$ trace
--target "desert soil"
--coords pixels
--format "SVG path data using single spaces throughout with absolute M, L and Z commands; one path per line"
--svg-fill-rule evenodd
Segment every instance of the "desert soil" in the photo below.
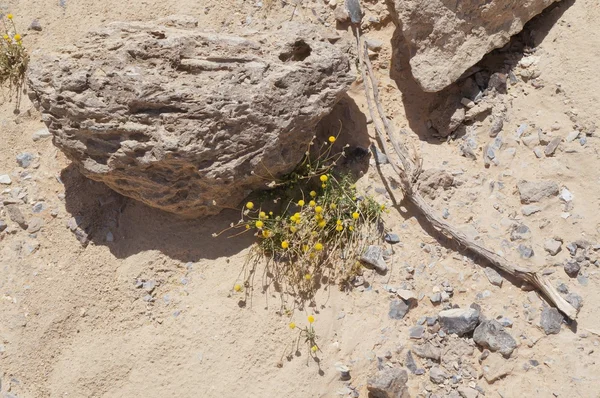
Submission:
M 367 397 L 367 378 L 376 371 L 379 361 L 405 365 L 406 352 L 415 342 L 408 332 L 422 317 L 435 315 L 442 309 L 429 301 L 432 293 L 452 287 L 451 303 L 464 307 L 477 302 L 486 318 L 507 317 L 514 324 L 506 329 L 520 345 L 509 360 L 495 357 L 480 361 L 481 349 L 476 348 L 470 358 L 456 358 L 456 368 L 471 362 L 478 376 L 457 382 L 474 395 L 493 397 L 598 397 L 600 322 L 596 312 L 600 299 L 598 267 L 589 261 L 577 278 L 568 277 L 562 265 L 571 258 L 567 244 L 579 240 L 600 244 L 600 131 L 561 143 L 553 156 L 539 158 L 515 135 L 521 124 L 564 139 L 579 125 L 600 120 L 600 80 L 597 76 L 600 59 L 600 6 L 596 0 L 566 0 L 527 27 L 536 51 L 505 55 L 534 67 L 539 75 L 535 85 L 521 80 L 493 101 L 506 105 L 502 149 L 497 152 L 499 163 L 485 168 L 481 149 L 493 139 L 488 136 L 490 117 L 476 122 L 467 129 L 477 139 L 476 161 L 460 155 L 461 136 L 441 141 L 423 132 L 425 106 L 430 96 L 419 91 L 402 65 L 391 65 L 394 24 L 388 19 L 365 28 L 365 36 L 383 41 L 383 47 L 374 58 L 386 109 L 397 129 L 404 129 L 424 160 L 424 168 L 439 168 L 453 174 L 457 182 L 448 190 L 439 189 L 432 205 L 452 222 L 519 265 L 546 270 L 554 286 L 563 283 L 584 300 L 576 325 L 563 325 L 559 334 L 546 335 L 539 325 L 542 300 L 513 281 L 506 279 L 500 288 L 489 283 L 479 260 L 468 257 L 460 248 L 434 234 L 410 207 L 394 206 L 373 161 L 358 185 L 390 206 L 385 227 L 399 235 L 387 276 L 365 270 L 366 285 L 346 293 L 334 287 L 318 292 L 317 306 L 296 312 L 292 318 L 304 326 L 306 316 L 313 313 L 321 347 L 320 364 L 308 359 L 307 351 L 276 366 L 295 335 L 288 327 L 289 317 L 278 315 L 279 299 L 275 292 L 262 293 L 259 287 L 245 307 L 238 306 L 241 296 L 231 292 L 253 239 L 211 236 L 239 217 L 234 211 L 204 220 L 182 220 L 121 197 L 79 175 L 48 138 L 34 141 L 31 135 L 44 128 L 40 115 L 25 97 L 19 115 L 13 114 L 14 105 L 5 100 L 0 106 L 0 175 L 9 174 L 13 184 L 1 186 L 3 202 L 15 198 L 26 220 L 44 223 L 37 232 L 27 232 L 9 219 L 6 207 L 0 207 L 0 216 L 9 226 L 0 236 L 0 390 L 4 397 Z M 270 28 L 290 18 L 294 7 L 290 4 L 233 0 L 177 1 L 7 0 L 0 8 L 12 12 L 33 57 L 76 41 L 90 29 L 114 21 L 152 20 L 176 13 L 196 17 L 204 29 L 237 34 Z M 550 179 L 575 196 L 569 204 L 555 196 L 539 203 L 540 211 L 527 217 L 522 214 L 517 181 Z M 335 21 L 330 3 L 317 0 L 298 6 L 295 18 L 335 34 Z M 394 288 L 411 288 L 419 301 L 401 321 L 388 316 Z M 452 379 L 436 386 L 427 373 L 408 377 L 411 396 L 426 396 L 429 391 L 445 397 L 452 389 Z M 91 232 L 85 247 L 67 225 L 74 217 L 85 222 Z M 367 112 L 360 80 L 348 94 L 366 116 Z M 516 222 L 527 225 L 531 235 L 513 242 L 509 228 Z M 562 250 L 554 257 L 544 250 L 546 240 L 556 237 L 563 240 Z M 36 155 L 30 167 L 20 168 L 15 158 L 24 151 Z M 341 381 L 337 363 L 351 367 L 351 381 Z M 535 253 L 529 260 L 520 257 L 518 245 L 529 245 Z M 351 31 L 338 29 L 341 46 L 352 42 Z M 505 375 L 491 383 L 482 374 L 496 371 Z M 43 31 L 25 30 L 35 18 L 40 21 Z M 366 1 L 367 15 L 378 3 Z M 374 138 L 373 124 L 367 124 L 368 134 Z M 415 356 L 419 368 L 429 364 Z M 392 191 L 399 202 L 402 198 L 400 190 Z M 383 174 L 392 174 L 385 164 Z

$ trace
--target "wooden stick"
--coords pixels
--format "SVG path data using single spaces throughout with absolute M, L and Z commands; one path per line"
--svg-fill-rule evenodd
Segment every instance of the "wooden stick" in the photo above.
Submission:
M 406 198 L 418 209 L 432 226 L 446 236 L 454 240 L 472 252 L 486 259 L 491 265 L 512 276 L 533 286 L 571 320 L 575 320 L 577 316 L 577 310 L 565 300 L 560 295 L 552 285 L 549 280 L 539 273 L 517 265 L 513 265 L 505 259 L 478 243 L 472 240 L 459 230 L 442 219 L 414 187 L 420 173 L 420 165 L 415 166 L 410 157 L 407 147 L 399 143 L 394 136 L 392 128 L 385 114 L 379 98 L 378 83 L 375 77 L 369 57 L 366 42 L 362 46 L 364 51 L 361 51 L 360 39 L 357 31 L 358 54 L 364 66 L 361 70 L 369 111 L 376 127 L 376 133 L 393 168 L 400 178 L 402 189 Z M 402 168 L 393 162 L 386 144 L 386 137 L 391 142 L 395 152 L 402 164 Z M 376 116 L 371 101 L 375 103 L 379 118 L 384 126 L 385 136 L 376 123 Z M 372 90 L 372 100 L 369 91 L 369 82 Z M 367 82 L 365 75 L 370 78 Z M 390 195 L 395 195 L 390 191 Z

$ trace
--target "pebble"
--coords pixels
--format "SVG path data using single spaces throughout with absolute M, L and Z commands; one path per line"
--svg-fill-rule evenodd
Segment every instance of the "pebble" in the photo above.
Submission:
M 406 384 L 408 380 L 408 374 L 405 369 L 397 368 L 387 368 L 380 370 L 373 376 L 367 379 L 367 389 L 373 397 L 399 397 L 404 395 L 402 394 L 408 394 Z
M 352 23 L 355 24 L 359 24 L 361 21 L 363 16 L 362 11 L 360 7 L 360 1 L 358 0 L 346 0 L 345 3 Z
M 42 139 L 50 137 L 52 135 L 47 128 L 43 128 L 33 133 L 32 137 L 33 141 L 38 141 Z
M 442 328 L 447 334 L 456 334 L 461 336 L 474 330 L 479 322 L 479 311 L 473 308 L 457 308 L 453 309 L 445 310 L 439 313 L 439 321 Z
M 526 205 L 521 208 L 522 215 L 529 216 L 538 212 L 542 211 L 542 209 L 540 206 L 531 204 L 532 205 Z
M 475 343 L 484 348 L 487 348 L 493 352 L 499 351 L 504 357 L 508 358 L 516 348 L 517 344 L 514 338 L 510 334 L 506 332 L 501 324 L 495 320 L 485 320 L 475 330 L 473 336 Z
M 42 31 L 42 27 L 40 23 L 37 19 L 34 19 L 31 23 L 29 27 L 28 26 L 28 30 L 38 31 Z
M 557 138 L 552 139 L 549 144 L 545 147 L 544 154 L 547 156 L 553 156 L 555 152 L 562 140 L 563 139 L 559 137 L 555 137 Z
M 560 199 L 561 199 L 566 202 L 569 202 L 573 200 L 574 198 L 574 196 L 567 188 L 563 188 L 560 194 Z
M 377 146 L 373 144 L 370 147 L 377 165 L 382 165 L 390 163 L 385 153 L 381 152 Z
M 496 117 L 492 122 L 492 123 L 489 134 L 491 138 L 495 137 L 502 131 L 504 123 L 503 119 L 500 117 Z
M 565 273 L 571 277 L 576 277 L 579 273 L 581 267 L 579 263 L 573 259 L 570 259 L 565 262 L 563 267 L 565 271 Z
M 562 321 L 563 323 L 563 317 L 560 313 L 556 308 L 545 307 L 542 311 L 540 321 L 540 325 L 544 331 L 546 335 L 553 334 L 557 334 L 560 332 Z
M 400 242 L 400 239 L 398 235 L 394 233 L 386 233 L 384 239 L 387 243 L 392 244 L 396 244 Z
M 42 219 L 38 217 L 34 217 L 29 221 L 27 231 L 30 233 L 35 233 L 37 232 L 43 227 L 44 223 L 43 219 Z
M 7 224 L 4 220 L 0 220 L 0 232 L 2 232 L 7 229 Z
M 581 146 L 585 146 L 587 142 L 587 138 L 584 136 L 579 139 L 579 142 Z
M 497 286 L 501 287 L 503 283 L 503 277 L 494 269 L 490 267 L 484 268 L 484 272 L 487 278 L 491 284 Z
M 569 293 L 569 291 L 568 287 L 564 283 L 560 283 L 557 287 L 557 291 L 560 293 L 567 294 Z
M 431 359 L 435 361 L 439 361 L 441 357 L 441 349 L 435 346 L 429 342 L 418 345 L 413 346 L 413 351 L 418 357 L 427 359 Z
M 550 239 L 545 241 L 544 245 L 544 249 L 552 256 L 554 256 L 558 254 L 561 250 L 562 246 L 562 242 L 558 240 L 554 239 Z
M 365 252 L 361 257 L 361 261 L 365 263 L 374 267 L 379 273 L 384 273 L 388 270 L 387 265 L 383 257 L 383 250 L 380 246 L 370 245 Z
M 422 339 L 425 329 L 425 327 L 421 325 L 419 325 L 417 326 L 411 327 L 409 330 L 409 337 L 412 339 Z
M 406 314 L 407 314 L 409 310 L 409 306 L 404 300 L 400 299 L 395 299 L 390 302 L 389 312 L 388 314 L 390 318 L 398 320 L 403 319 Z
M 570 303 L 576 310 L 580 310 L 583 305 L 583 301 L 582 297 L 575 293 L 569 293 L 566 298 L 566 301 Z
M 47 209 L 47 205 L 43 202 L 38 202 L 33 206 L 32 211 L 34 213 L 40 213 Z
M 9 185 L 13 182 L 12 181 L 9 175 L 3 174 L 5 175 L 0 175 L 0 184 Z
M 376 51 L 376 52 L 381 50 L 384 44 L 382 41 L 375 39 L 370 38 L 367 38 L 366 37 L 365 42 L 369 50 Z
M 19 166 L 23 168 L 28 168 L 36 157 L 33 154 L 24 152 L 26 153 L 17 154 L 16 160 Z
M 11 220 L 19 225 L 22 229 L 27 229 L 28 225 L 22 213 L 17 205 L 11 204 L 6 206 L 6 210 L 8 215 Z
M 502 317 L 496 320 L 500 323 L 503 327 L 511 327 L 513 326 L 513 322 L 510 318 L 504 317 Z
M 442 297 L 440 292 L 438 292 L 430 295 L 430 300 L 432 303 L 433 304 L 438 304 L 442 302 Z
M 534 252 L 531 246 L 522 244 L 521 243 L 518 247 L 518 250 L 522 258 L 528 259 L 534 256 Z
M 544 152 L 541 147 L 538 146 L 533 149 L 533 151 L 535 155 L 538 159 L 544 157 Z
M 442 213 L 442 217 L 445 219 L 448 219 L 450 215 L 450 214 L 447 208 L 444 208 Z
M 524 123 L 519 126 L 516 132 L 516 136 L 517 138 L 521 138 L 527 129 L 528 129 L 529 125 Z
M 548 180 L 537 180 L 533 181 L 521 180 L 517 184 L 517 188 L 519 192 L 521 203 L 528 204 L 538 202 L 542 200 L 559 194 L 559 186 L 555 182 Z
M 571 142 L 578 138 L 580 134 L 580 132 L 578 131 L 572 131 L 572 132 L 568 134 L 565 140 L 567 141 L 565 142 Z
M 438 366 L 432 366 L 430 370 L 430 379 L 433 383 L 438 384 L 443 384 L 448 377 L 449 377 L 447 373 L 442 369 Z

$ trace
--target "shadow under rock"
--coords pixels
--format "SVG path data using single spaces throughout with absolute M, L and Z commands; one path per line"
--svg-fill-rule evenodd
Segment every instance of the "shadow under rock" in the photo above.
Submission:
M 73 218 L 70 223 L 70 227 L 81 242 L 86 245 L 88 240 L 96 245 L 107 246 L 113 255 L 118 258 L 125 258 L 144 251 L 157 250 L 171 258 L 186 262 L 193 262 L 203 259 L 215 259 L 221 257 L 235 255 L 251 245 L 255 240 L 250 233 L 228 239 L 235 231 L 216 237 L 212 236 L 240 219 L 240 212 L 227 210 L 216 216 L 200 219 L 185 219 L 173 214 L 152 208 L 115 192 L 102 183 L 88 179 L 80 173 L 76 166 L 72 164 L 62 171 L 61 178 L 64 184 L 66 208 Z
M 150 207 L 114 192 L 103 183 L 91 180 L 82 175 L 76 165 L 72 164 L 62 171 L 61 178 L 65 188 L 66 209 L 72 216 L 69 226 L 84 246 L 89 242 L 108 247 L 113 255 L 118 258 L 125 258 L 144 251 L 157 250 L 171 258 L 186 262 L 193 262 L 203 259 L 213 259 L 234 255 L 251 246 L 255 239 L 251 232 L 229 238 L 241 230 L 228 231 L 217 237 L 212 236 L 240 221 L 240 211 L 226 210 L 215 216 L 198 219 L 188 219 Z M 338 169 L 349 172 L 357 179 L 369 168 L 369 140 L 366 118 L 352 98 L 345 95 L 334 108 L 330 114 L 322 119 L 316 128 L 316 142 L 327 142 L 329 135 L 338 136 L 333 148 L 333 152 L 342 151 L 347 144 L 346 155 L 338 165 Z

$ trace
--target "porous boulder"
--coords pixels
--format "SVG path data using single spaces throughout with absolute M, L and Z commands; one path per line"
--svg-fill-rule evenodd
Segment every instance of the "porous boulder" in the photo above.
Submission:
M 410 62 L 413 76 L 424 91 L 431 92 L 440 91 L 460 78 L 466 70 L 480 61 L 482 57 L 492 50 L 502 47 L 509 41 L 511 36 L 521 31 L 527 22 L 557 0 L 490 0 L 483 3 L 479 1 L 462 1 L 452 2 L 444 0 L 394 0 L 398 27 L 410 50 L 411 57 Z
M 264 188 L 273 178 L 292 171 L 302 158 L 313 136 L 315 126 L 333 107 L 347 90 L 354 79 L 349 73 L 349 60 L 339 49 L 327 42 L 319 40 L 318 33 L 294 23 L 284 24 L 278 31 L 242 37 L 203 32 L 191 17 L 170 17 L 149 23 L 115 23 L 85 36 L 80 43 L 33 61 L 29 75 L 30 97 L 40 110 L 56 145 L 76 164 L 85 176 L 104 183 L 117 192 L 163 210 L 187 216 L 202 216 L 216 214 L 226 207 L 236 207 L 252 190 Z

